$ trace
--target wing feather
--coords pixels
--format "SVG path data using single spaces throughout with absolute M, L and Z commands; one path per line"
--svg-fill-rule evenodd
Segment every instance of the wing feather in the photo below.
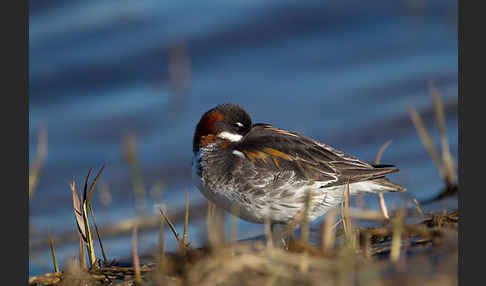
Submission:
M 388 165 L 382 167 L 369 164 L 339 150 L 325 144 L 320 143 L 294 132 L 276 128 L 270 125 L 264 124 L 255 124 L 249 133 L 239 142 L 234 144 L 233 148 L 245 154 L 248 159 L 257 167 L 265 167 L 265 170 L 273 170 L 276 174 L 282 170 L 293 170 L 298 178 L 323 182 L 330 186 L 345 184 L 349 181 L 354 182 L 369 180 L 382 177 L 387 174 L 399 171 L 395 167 Z

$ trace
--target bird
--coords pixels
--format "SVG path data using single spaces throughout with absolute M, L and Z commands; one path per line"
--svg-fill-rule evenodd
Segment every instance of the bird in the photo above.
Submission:
M 294 132 L 278 128 L 270 124 L 260 123 L 253 124 L 250 115 L 239 104 L 225 103 L 212 108 L 204 113 L 196 126 L 193 139 L 192 178 L 194 184 L 206 198 L 220 208 L 230 212 L 236 207 L 238 217 L 247 221 L 261 224 L 270 222 L 272 226 L 279 224 L 287 225 L 306 208 L 306 198 L 308 198 L 307 214 L 310 221 L 322 216 L 334 208 L 341 206 L 347 185 L 351 196 L 363 193 L 398 192 L 407 190 L 404 186 L 390 181 L 385 175 L 400 171 L 395 166 L 370 164 L 335 148 Z

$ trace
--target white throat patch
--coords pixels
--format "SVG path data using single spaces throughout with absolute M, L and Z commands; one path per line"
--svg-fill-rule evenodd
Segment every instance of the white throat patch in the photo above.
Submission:
M 218 134 L 217 137 L 228 140 L 232 142 L 237 142 L 241 140 L 243 136 L 238 134 L 232 133 L 225 131 Z

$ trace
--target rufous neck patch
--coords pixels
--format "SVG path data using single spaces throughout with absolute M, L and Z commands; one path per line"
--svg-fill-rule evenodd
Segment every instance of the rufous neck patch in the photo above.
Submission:
M 201 147 L 213 142 L 217 139 L 215 138 L 216 132 L 216 122 L 222 121 L 226 119 L 226 116 L 217 111 L 213 111 L 204 115 L 201 119 L 197 126 L 193 144 L 193 152 L 197 152 Z

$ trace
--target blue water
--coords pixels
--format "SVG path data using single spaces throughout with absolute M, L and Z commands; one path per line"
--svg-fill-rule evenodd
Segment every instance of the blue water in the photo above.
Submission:
M 48 134 L 48 152 L 38 186 L 30 203 L 30 223 L 35 230 L 44 234 L 48 226 L 54 235 L 75 230 L 69 181 L 74 176 L 81 182 L 90 167 L 98 168 L 104 163 L 108 164 L 99 183 L 109 185 L 113 202 L 104 208 L 95 196 L 95 209 L 98 224 L 104 225 L 135 216 L 130 171 L 122 155 L 123 140 L 127 134 L 135 134 L 146 191 L 161 181 L 165 186 L 162 201 L 170 210 L 184 206 L 184 190 L 188 189 L 192 201 L 205 200 L 192 185 L 190 179 L 191 147 L 194 128 L 203 112 L 219 103 L 234 102 L 245 107 L 255 122 L 266 122 L 307 135 L 371 162 L 381 145 L 391 138 L 392 143 L 383 155 L 382 162 L 396 165 L 402 170 L 391 178 L 407 186 L 409 198 L 425 199 L 434 196 L 443 185 L 408 116 L 408 107 L 416 106 L 438 146 L 438 138 L 428 81 L 433 80 L 444 102 L 451 153 L 457 159 L 457 1 L 220 1 L 71 1 L 30 2 L 30 122 L 29 139 L 30 161 L 35 156 L 39 131 L 44 127 Z M 187 54 L 189 73 L 187 89 L 180 92 L 171 84 L 168 53 L 174 47 Z M 30 275 L 52 271 L 48 249 L 35 249 L 30 254 Z M 129 256 L 129 237 L 104 241 L 111 257 Z M 263 233 L 262 226 L 239 221 L 240 239 Z M 76 245 L 64 245 L 56 249 L 61 262 L 71 255 L 76 255 Z M 141 235 L 143 251 L 156 244 L 157 232 Z M 191 226 L 195 246 L 203 243 L 203 227 Z M 401 206 L 403 197 L 386 194 L 389 205 Z M 367 198 L 370 208 L 377 208 L 376 197 Z M 169 248 L 175 245 L 169 238 Z

